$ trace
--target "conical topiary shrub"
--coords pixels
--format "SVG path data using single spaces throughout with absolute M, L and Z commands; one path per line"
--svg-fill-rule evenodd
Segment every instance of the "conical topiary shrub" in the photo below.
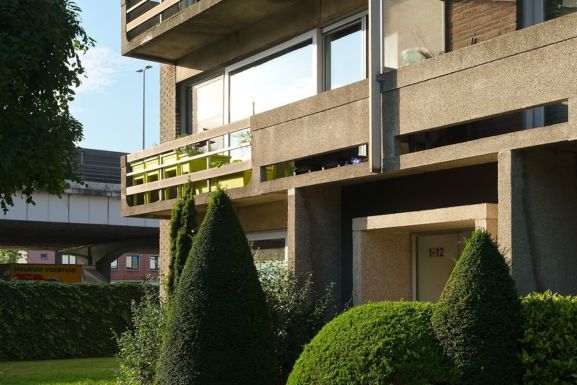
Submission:
M 184 191 L 184 195 L 175 205 L 171 212 L 170 231 L 170 252 L 169 267 L 167 275 L 166 288 L 167 295 L 170 299 L 174 292 L 192 246 L 194 231 L 197 226 L 196 211 L 192 183 L 188 183 Z
M 230 200 L 224 192 L 220 190 L 214 193 L 209 203 L 206 216 L 196 236 L 191 252 L 181 276 L 167 316 L 166 327 L 157 374 L 157 385 L 269 385 L 274 383 L 276 376 L 270 319 L 268 314 L 264 295 L 259 282 L 248 243 L 233 210 Z
M 452 359 L 462 375 L 460 385 L 511 385 L 519 382 L 519 361 L 516 355 L 517 342 L 520 335 L 520 302 L 513 280 L 510 275 L 508 266 L 488 232 L 484 230 L 476 230 L 468 241 L 462 255 L 450 276 L 449 280 L 433 313 L 432 322 L 435 333 L 446 354 Z

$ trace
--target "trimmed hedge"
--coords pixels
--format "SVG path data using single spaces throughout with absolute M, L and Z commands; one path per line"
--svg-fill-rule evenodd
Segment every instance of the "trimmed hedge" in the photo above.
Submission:
M 117 350 L 114 333 L 120 334 L 130 325 L 131 315 L 130 307 L 133 300 L 139 300 L 144 293 L 141 285 L 95 285 L 65 284 L 49 282 L 0 281 L 0 361 L 55 359 L 112 356 Z
M 401 384 L 405 385 L 456 384 L 457 373 L 437 344 L 430 322 L 433 306 L 429 303 L 407 302 L 382 302 L 357 306 L 336 318 L 325 326 L 306 348 L 296 363 L 286 385 L 348 385 L 352 384 L 365 385 L 380 385 Z
M 156 379 L 158 385 L 174 385 L 178 384 L 195 385 L 270 385 L 275 383 L 276 371 L 271 323 L 263 292 L 259 281 L 249 245 L 228 197 L 221 189 L 212 194 L 204 221 L 199 230 L 174 294 L 170 302 Z
M 549 292 L 542 293 L 534 293 L 522 299 L 522 313 L 523 335 L 521 340 L 522 350 L 521 359 L 524 371 L 524 385 L 556 384 L 568 385 L 577 383 L 577 297 L 563 296 Z
M 520 365 L 517 357 L 518 341 L 521 335 L 520 302 L 515 286 L 507 265 L 488 232 L 484 230 L 476 230 L 468 241 L 463 252 L 452 273 L 433 313 L 432 322 L 435 333 L 444 351 L 454 362 L 456 366 L 462 373 L 461 385 L 509 385 L 518 383 L 520 376 Z

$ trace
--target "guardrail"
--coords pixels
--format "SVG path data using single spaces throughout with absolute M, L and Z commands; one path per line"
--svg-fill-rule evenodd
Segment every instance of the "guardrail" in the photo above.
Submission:
M 224 189 L 243 187 L 249 183 L 252 175 L 250 132 L 249 120 L 240 122 L 181 138 L 171 142 L 127 156 L 127 169 L 125 182 L 127 202 L 129 206 L 137 206 L 176 198 L 182 195 L 186 183 L 192 182 L 195 195 L 213 191 L 219 186 Z

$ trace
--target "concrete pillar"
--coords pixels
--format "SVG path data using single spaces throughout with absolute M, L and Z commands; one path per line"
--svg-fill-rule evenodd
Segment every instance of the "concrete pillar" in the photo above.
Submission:
M 101 258 L 100 260 L 96 262 L 95 266 L 97 271 L 106 279 L 106 283 L 111 281 L 111 262 L 109 258 Z
M 549 149 L 532 149 L 524 151 L 508 152 L 499 153 L 499 243 L 511 260 L 512 272 L 520 294 L 549 289 L 563 294 L 577 294 L 577 253 L 577 238 L 574 233 L 577 226 L 577 155 L 571 152 Z
M 161 296 L 164 296 L 165 282 L 165 278 L 168 271 L 169 266 L 170 250 L 170 220 L 160 220 L 159 251 L 160 271 L 159 275 L 160 291 Z
M 403 300 L 412 301 L 412 266 L 411 243 L 411 233 L 407 231 L 374 230 L 370 231 L 354 231 L 353 235 L 354 271 L 353 303 L 357 305 L 371 301 L 380 301 L 389 300 L 394 301 Z
M 289 268 L 298 273 L 312 273 L 316 290 L 322 290 L 331 283 L 335 282 L 335 302 L 340 304 L 341 288 L 341 200 L 340 187 L 312 187 L 314 188 L 290 189 L 288 193 L 288 227 L 287 232 L 288 262 Z

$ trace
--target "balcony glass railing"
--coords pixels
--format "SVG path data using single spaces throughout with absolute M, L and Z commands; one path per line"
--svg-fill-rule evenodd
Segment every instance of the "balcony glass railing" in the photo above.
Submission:
M 195 195 L 213 191 L 218 187 L 227 189 L 247 186 L 251 178 L 251 157 L 250 128 L 236 129 L 222 133 L 220 129 L 217 135 L 207 137 L 210 132 L 206 132 L 193 136 L 199 138 L 195 142 L 193 137 L 188 143 L 183 144 L 181 140 L 177 140 L 173 149 L 162 151 L 162 144 L 159 151 L 151 150 L 152 154 L 141 158 L 133 159 L 129 156 L 126 178 L 126 193 L 128 205 L 135 206 L 173 199 L 182 196 L 186 183 L 192 182 Z

